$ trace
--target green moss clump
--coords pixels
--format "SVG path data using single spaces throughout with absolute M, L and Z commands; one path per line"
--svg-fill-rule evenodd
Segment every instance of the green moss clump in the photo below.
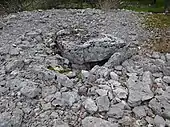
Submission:
M 70 72 L 71 70 L 72 69 L 61 67 L 62 66 L 51 67 L 53 66 L 48 66 L 47 69 L 57 72 L 62 74 L 66 74 Z

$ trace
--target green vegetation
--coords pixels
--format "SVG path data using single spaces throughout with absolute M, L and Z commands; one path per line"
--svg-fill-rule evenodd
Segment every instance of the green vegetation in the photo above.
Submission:
M 129 5 L 124 7 L 127 9 L 128 9 L 140 12 L 142 11 L 143 12 L 164 12 L 164 0 L 158 0 L 156 1 L 156 5 L 151 5 L 153 4 L 152 1 L 154 0 L 125 0 L 126 5 Z
M 71 70 L 71 69 L 60 66 L 52 67 L 53 66 L 48 66 L 47 69 L 57 72 L 62 74 L 66 74 L 70 72 Z

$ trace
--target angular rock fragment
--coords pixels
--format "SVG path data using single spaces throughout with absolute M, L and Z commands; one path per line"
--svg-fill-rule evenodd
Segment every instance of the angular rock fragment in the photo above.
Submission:
M 165 121 L 163 118 L 157 115 L 156 115 L 154 119 L 154 123 L 155 127 L 165 127 L 166 122 Z
M 23 113 L 22 110 L 21 110 L 17 108 L 12 111 L 14 112 L 4 112 L 0 114 L 0 127 L 17 127 L 21 126 L 22 121 L 23 117 Z
M 126 99 L 128 96 L 128 92 L 125 88 L 121 87 L 116 87 L 114 91 L 113 89 L 113 93 L 115 93 L 116 97 L 118 97 L 120 99 Z
M 133 110 L 133 112 L 134 112 L 136 117 L 139 118 L 145 117 L 146 115 L 145 107 L 143 106 L 137 106 L 139 107 L 135 107 Z
M 12 61 L 8 63 L 7 64 L 5 68 L 6 68 L 6 72 L 10 73 L 11 72 L 17 69 L 20 70 L 24 67 L 24 61 L 22 60 L 16 60 Z
M 63 92 L 62 94 L 62 98 L 64 101 L 66 106 L 67 105 L 71 107 L 75 102 L 79 101 L 80 98 L 77 92 Z
M 4 23 L 0 21 L 0 29 L 4 29 L 2 28 L 6 25 Z
M 110 106 L 110 102 L 108 96 L 101 96 L 100 98 L 99 96 L 96 100 L 97 105 L 99 109 L 99 112 L 108 111 Z
M 132 48 L 127 49 L 126 47 L 124 50 L 123 48 L 123 50 L 119 52 L 115 52 L 109 59 L 108 62 L 105 63 L 104 66 L 109 68 L 113 68 L 115 66 L 121 65 L 122 62 L 123 64 L 123 62 L 131 57 L 137 53 L 137 50 Z
M 141 104 L 142 101 L 145 101 L 150 99 L 154 97 L 152 96 L 154 96 L 152 90 L 151 92 L 150 86 L 152 83 L 151 75 L 150 72 L 145 72 L 143 75 L 143 81 L 141 82 L 136 75 L 137 74 L 132 74 L 129 78 L 127 82 L 127 86 L 129 90 L 129 96 L 128 101 L 129 105 L 133 107 L 133 106 L 137 106 L 137 105 Z
M 170 102 L 169 104 L 170 96 L 170 87 L 168 87 L 164 93 L 163 91 L 163 94 L 159 96 L 157 96 L 154 98 L 149 102 L 149 106 L 155 113 L 156 114 L 160 116 L 161 116 L 166 119 L 170 119 Z
M 41 89 L 37 86 L 40 86 L 36 83 L 28 80 L 29 81 L 22 82 L 22 87 L 20 91 L 21 93 L 22 94 L 27 97 L 29 98 L 33 98 L 39 95 L 41 91 Z
M 112 80 L 116 80 L 116 82 L 119 78 L 118 75 L 114 72 L 110 72 L 110 76 Z
M 107 114 L 109 117 L 118 119 L 123 117 L 124 112 L 124 108 L 125 106 L 121 101 L 120 103 L 113 105 L 112 105 L 107 113 Z
M 56 79 L 59 85 L 60 84 L 62 86 L 69 88 L 73 88 L 73 84 L 74 85 L 72 80 L 71 80 L 65 75 L 61 74 L 57 74 L 57 79 Z
M 118 127 L 118 124 L 109 122 L 100 118 L 97 118 L 95 117 L 90 116 L 85 118 L 82 120 L 82 127 Z
M 163 79 L 164 82 L 168 84 L 170 84 L 170 76 L 164 76 Z
M 98 108 L 95 103 L 95 101 L 90 98 L 87 98 L 84 103 L 84 106 L 87 111 L 88 112 L 92 114 L 96 112 L 98 109 Z

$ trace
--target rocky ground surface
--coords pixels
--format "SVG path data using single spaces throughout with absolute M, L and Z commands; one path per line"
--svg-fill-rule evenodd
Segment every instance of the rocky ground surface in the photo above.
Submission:
M 143 14 L 124 10 L 118 10 L 107 12 L 100 11 L 100 10 L 87 9 L 85 10 L 56 10 L 25 12 L 12 14 L 0 19 L 0 127 L 170 127 L 170 54 L 156 52 L 143 54 L 140 49 L 140 43 L 153 37 L 154 32 L 144 29 L 141 25 Z

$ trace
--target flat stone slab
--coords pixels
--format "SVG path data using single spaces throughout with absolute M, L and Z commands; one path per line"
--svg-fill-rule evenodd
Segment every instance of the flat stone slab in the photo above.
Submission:
M 84 31 L 76 30 L 71 31 L 71 32 L 67 30 L 66 31 L 62 30 L 61 32 L 60 30 L 57 34 L 56 42 L 59 50 L 60 50 L 61 55 L 68 59 L 71 63 L 78 64 L 82 65 L 80 64 L 95 62 L 106 60 L 110 58 L 112 54 L 116 52 L 119 49 L 125 46 L 126 44 L 122 39 L 118 38 L 113 35 L 107 34 L 99 34 L 93 35 L 85 33 Z

